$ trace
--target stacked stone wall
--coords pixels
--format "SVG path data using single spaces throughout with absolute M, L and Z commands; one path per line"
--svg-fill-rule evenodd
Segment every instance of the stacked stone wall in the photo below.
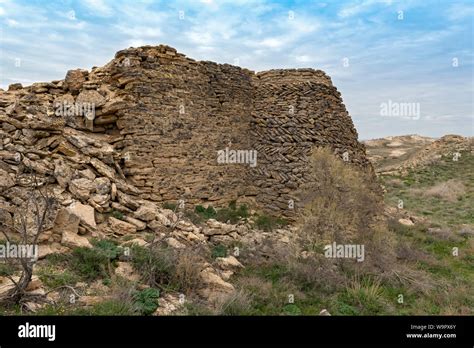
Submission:
M 60 154 L 76 168 L 88 168 L 109 178 L 116 177 L 123 192 L 160 203 L 174 203 L 181 199 L 190 204 L 211 204 L 216 207 L 225 205 L 234 200 L 255 204 L 256 208 L 273 213 L 293 216 L 292 202 L 296 202 L 298 187 L 307 180 L 308 156 L 315 146 L 331 147 L 336 155 L 365 170 L 373 171 L 340 95 L 324 71 L 309 69 L 272 70 L 258 73 L 230 65 L 190 59 L 168 46 L 161 45 L 126 49 L 118 52 L 111 62 L 90 72 L 83 70 L 70 70 L 64 80 L 34 84 L 28 87 L 13 84 L 7 92 L 0 92 L 2 133 L 1 160 L 10 161 L 12 156 L 27 167 L 52 175 L 61 164 L 50 162 Z M 55 115 L 58 103 L 94 103 L 96 116 L 92 120 L 84 115 Z M 220 163 L 218 155 L 219 151 L 256 151 L 256 163 Z M 22 144 L 39 147 L 40 155 L 26 154 Z M 102 210 L 110 209 L 108 202 L 101 202 Z

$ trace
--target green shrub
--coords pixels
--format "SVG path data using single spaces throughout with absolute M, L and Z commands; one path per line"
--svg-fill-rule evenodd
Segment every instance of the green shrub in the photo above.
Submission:
M 271 231 L 274 229 L 286 226 L 288 223 L 285 219 L 273 217 L 274 216 L 264 215 L 258 215 L 254 223 L 254 226 L 259 229 L 266 231 Z
M 225 223 L 229 221 L 230 223 L 235 224 L 236 223 L 243 218 L 245 218 L 249 217 L 248 207 L 245 205 L 240 205 L 238 209 L 236 206 L 236 202 L 234 201 L 230 202 L 228 208 L 218 209 L 215 219 L 217 220 Z
M 75 274 L 69 270 L 65 269 L 59 271 L 54 269 L 53 267 L 46 267 L 40 269 L 38 273 L 40 279 L 47 287 L 52 289 L 67 285 L 74 285 L 79 281 L 79 277 Z
M 283 314 L 286 315 L 290 315 L 294 316 L 303 314 L 302 313 L 301 310 L 297 305 L 293 304 L 286 304 L 283 308 Z
M 204 221 L 203 217 L 194 211 L 192 210 L 185 210 L 184 215 L 186 218 L 190 220 L 193 224 L 198 225 L 203 223 Z
M 149 315 L 155 312 L 158 307 L 158 300 L 160 293 L 159 289 L 152 288 L 149 288 L 136 292 L 133 297 L 134 299 L 134 303 L 140 314 L 145 315 Z
M 206 208 L 201 205 L 197 205 L 195 208 L 194 212 L 201 216 L 203 219 L 207 220 L 213 218 L 215 218 L 217 214 L 216 210 L 211 206 L 209 206 Z
M 189 219 L 190 221 L 196 225 L 198 225 L 209 219 L 214 218 L 216 218 L 217 213 L 215 209 L 211 206 L 210 205 L 207 209 L 201 205 L 196 205 L 193 211 L 187 210 L 185 212 L 185 217 Z
M 59 266 L 59 265 L 63 266 L 67 266 L 67 264 L 70 260 L 70 255 L 66 254 L 56 253 L 52 253 L 54 254 L 47 255 L 45 259 L 49 265 L 54 265 Z
M 203 205 L 196 205 L 194 211 L 186 211 L 185 216 L 189 219 L 195 224 L 200 224 L 205 221 L 209 219 L 215 219 L 224 223 L 229 222 L 235 224 L 241 219 L 249 217 L 248 207 L 245 205 L 240 205 L 238 209 L 236 206 L 236 201 L 231 201 L 228 208 L 216 209 L 209 205 L 206 209 Z
M 226 257 L 227 255 L 227 250 L 226 246 L 219 244 L 214 246 L 213 247 L 211 253 L 211 257 L 214 259 L 218 257 Z
M 17 271 L 20 269 L 19 264 L 18 262 L 8 262 L 7 259 L 3 259 L 0 263 L 0 276 L 11 276 Z M 8 241 L 4 240 L 0 240 L 0 245 L 2 245 L 6 247 Z
M 92 241 L 93 247 L 101 251 L 106 255 L 112 260 L 117 259 L 122 253 L 122 248 L 114 241 L 103 239 L 101 240 L 96 240 Z
M 384 302 L 384 300 L 382 296 L 383 292 L 380 279 L 368 277 L 364 278 L 354 277 L 350 284 L 346 288 L 346 293 L 340 293 L 337 297 L 337 303 L 342 306 L 337 310 L 343 312 L 340 314 L 358 315 L 381 314 L 389 308 Z M 358 312 L 353 314 L 354 309 Z
M 75 248 L 72 253 L 72 257 L 68 263 L 73 270 L 85 280 L 94 280 L 100 278 L 109 278 L 109 269 L 114 265 L 114 261 L 118 258 L 121 252 L 120 248 L 113 242 L 106 240 L 98 240 L 92 242 L 94 248 L 83 247 Z
M 0 263 L 0 276 L 12 276 L 18 268 L 15 265 L 7 263 Z
M 133 246 L 131 252 L 133 267 L 142 275 L 142 280 L 150 286 L 166 290 L 179 290 L 185 293 L 190 292 L 200 286 L 201 282 L 200 273 L 202 264 L 206 261 L 203 255 L 199 251 L 187 250 L 177 251 L 166 246 L 157 245 L 153 248 L 146 248 L 138 246 Z

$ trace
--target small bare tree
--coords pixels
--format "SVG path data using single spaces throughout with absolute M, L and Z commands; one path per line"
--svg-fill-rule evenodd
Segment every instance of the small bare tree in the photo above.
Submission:
M 26 246 L 32 245 L 36 248 L 40 235 L 44 232 L 46 221 L 54 203 L 54 199 L 46 188 L 41 188 L 42 183 L 38 183 L 36 174 L 32 174 L 31 187 L 31 193 L 21 206 L 16 209 L 14 217 L 11 221 L 0 221 L 1 231 L 9 245 L 15 243 Z M 23 255 L 23 253 L 17 253 L 17 258 L 5 258 L 4 261 L 9 269 L 19 270 L 20 274 L 19 278 L 8 272 L 5 275 L 14 285 L 1 300 L 2 302 L 20 303 L 25 296 L 26 290 L 32 279 L 34 265 L 37 261 L 37 258 L 30 255 Z M 12 241 L 12 234 L 14 239 Z

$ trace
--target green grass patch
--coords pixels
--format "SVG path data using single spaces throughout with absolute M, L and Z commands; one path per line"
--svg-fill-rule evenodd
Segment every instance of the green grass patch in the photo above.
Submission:
M 219 244 L 214 246 L 213 245 L 211 252 L 211 256 L 214 260 L 215 259 L 219 257 L 226 257 L 227 255 L 227 248 L 225 245 Z

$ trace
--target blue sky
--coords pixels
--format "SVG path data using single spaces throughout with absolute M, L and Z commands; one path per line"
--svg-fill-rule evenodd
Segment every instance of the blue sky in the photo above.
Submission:
M 5 88 L 12 83 L 19 82 L 23 84 L 64 78 L 67 70 L 80 67 L 88 69 L 103 65 L 112 59 L 116 51 L 132 46 L 167 44 L 195 59 L 234 64 L 257 71 L 279 68 L 310 67 L 327 71 L 338 89 L 362 139 L 414 133 L 437 137 L 446 134 L 474 135 L 473 37 L 474 1 L 386 0 L 276 1 L 254 0 L 152 1 L 126 0 L 54 0 L 50 1 L 0 0 L 0 87 Z M 380 116 L 381 104 L 390 101 L 397 103 L 419 103 L 420 117 Z

